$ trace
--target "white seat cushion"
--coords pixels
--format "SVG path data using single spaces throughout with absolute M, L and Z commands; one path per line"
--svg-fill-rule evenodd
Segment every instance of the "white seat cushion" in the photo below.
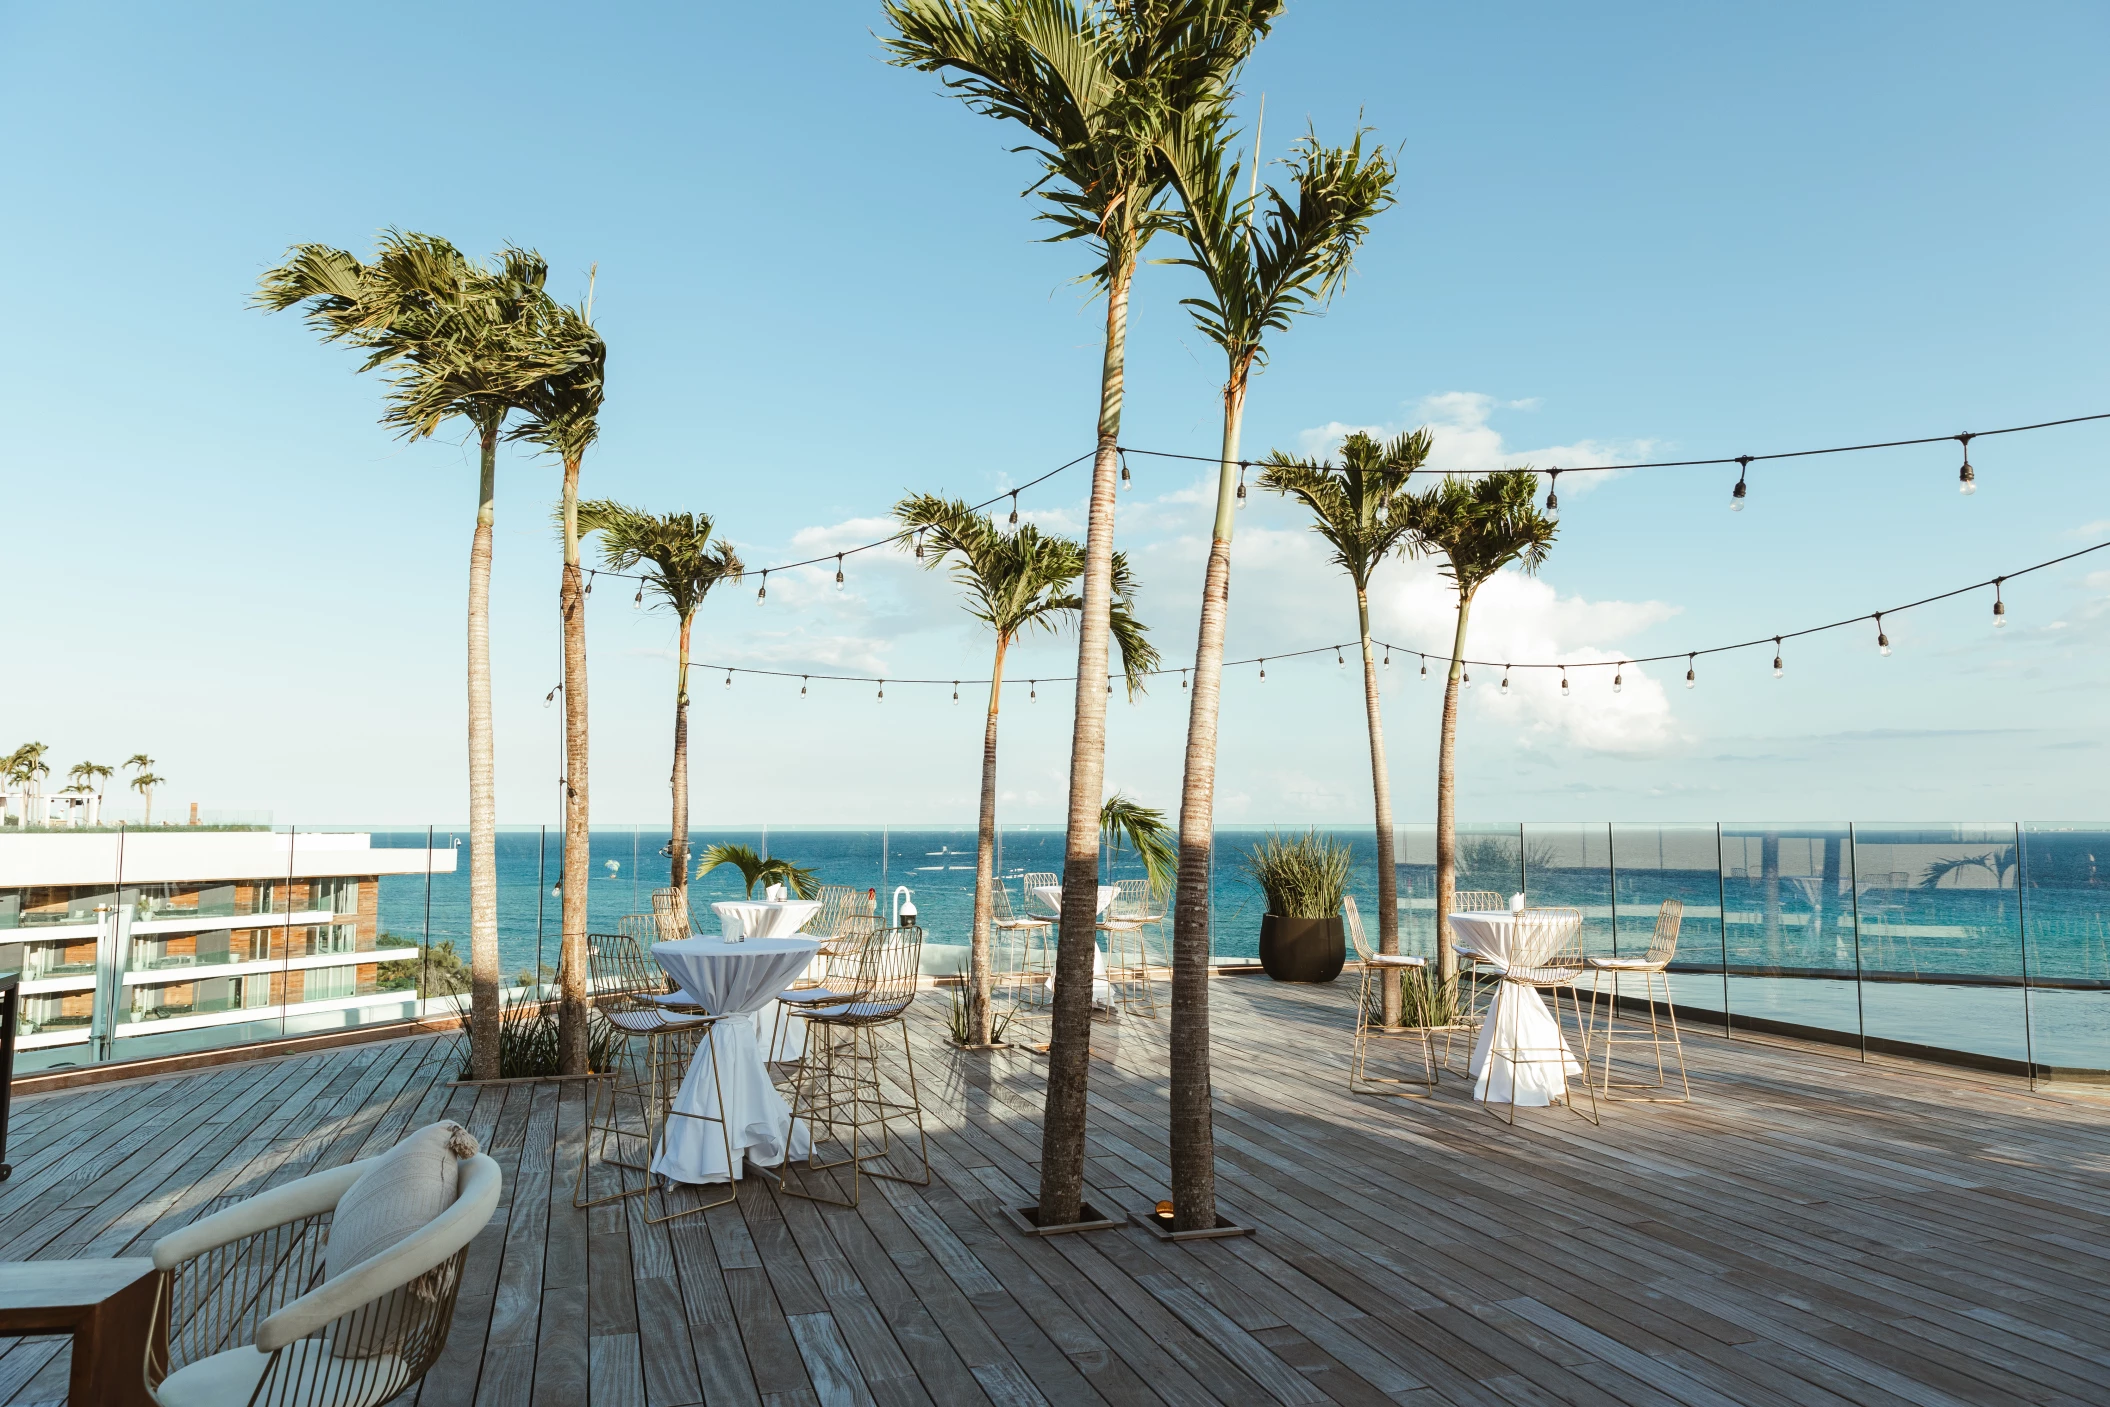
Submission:
M 460 1160 L 477 1154 L 477 1140 L 460 1125 L 447 1120 L 418 1129 L 381 1156 L 340 1196 L 333 1214 L 325 1251 L 325 1279 L 334 1279 L 421 1230 L 453 1204 L 458 1189 Z M 392 1350 L 399 1315 L 383 1312 L 370 1324 L 362 1322 L 334 1345 L 336 1353 L 347 1358 L 371 1357 Z
M 1376 954 L 1369 960 L 1375 965 L 1409 968 L 1418 968 L 1426 965 L 1426 960 L 1419 956 Z
M 286 1346 L 280 1353 L 276 1379 L 284 1391 L 273 1390 L 277 1400 L 330 1402 L 335 1407 L 376 1407 L 400 1391 L 406 1367 L 391 1355 L 354 1359 L 333 1357 L 322 1339 L 305 1337 Z M 161 1407 L 238 1407 L 249 1402 L 271 1361 L 271 1357 L 247 1345 L 188 1364 L 169 1375 L 153 1393 Z
M 1643 958 L 1592 957 L 1587 960 L 1594 969 L 1627 971 L 1634 970 L 1658 970 L 1662 965 Z

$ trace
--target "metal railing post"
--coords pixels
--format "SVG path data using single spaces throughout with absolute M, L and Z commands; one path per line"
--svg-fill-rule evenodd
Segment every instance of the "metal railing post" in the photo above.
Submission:
M 1867 1039 L 1863 992 L 1859 899 L 1857 829 L 1855 823 L 1849 821 L 1848 850 L 1848 871 L 1854 928 L 1854 959 L 1857 1024 L 1861 1060 L 1865 1064 L 1867 1053 Z
M 1717 821 L 1715 825 L 1717 843 L 1718 925 L 1721 954 L 1721 967 L 1723 991 L 1723 1013 L 1725 1038 L 1734 1039 L 1731 1019 L 1727 957 L 1727 929 L 1726 888 L 1723 870 L 1724 854 L 1721 822 Z
M 2025 1061 L 2030 1090 L 2036 1090 L 2037 1078 L 2034 1060 L 2027 935 L 2025 854 L 2022 828 L 2018 820 L 2015 824 L 2015 862 L 2013 867 L 2017 892 L 2017 915 L 2022 984 Z M 0 1149 L 4 1149 L 4 1140 L 0 1140 Z

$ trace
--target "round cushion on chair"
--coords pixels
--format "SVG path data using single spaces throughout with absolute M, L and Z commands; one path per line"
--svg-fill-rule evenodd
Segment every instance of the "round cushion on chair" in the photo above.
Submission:
M 1591 957 L 1587 960 L 1592 969 L 1626 971 L 1637 970 L 1651 970 L 1661 966 L 1645 958 Z
M 305 1337 L 280 1349 L 273 1400 L 328 1402 L 334 1407 L 377 1407 L 403 1389 L 403 1364 L 387 1355 L 355 1360 L 331 1356 L 323 1340 Z M 152 1394 L 161 1407 L 226 1407 L 249 1402 L 273 1359 L 250 1344 L 184 1365 L 164 1379 Z
M 1374 965 L 1407 968 L 1418 968 L 1426 966 L 1426 959 L 1420 956 L 1409 955 L 1375 954 L 1369 961 Z
M 383 1252 L 425 1227 L 453 1204 L 459 1187 L 459 1161 L 477 1155 L 477 1140 L 460 1124 L 445 1120 L 420 1129 L 377 1158 L 341 1196 L 333 1213 L 325 1254 L 325 1279 L 332 1279 Z M 384 1311 L 364 1317 L 359 1328 L 335 1337 L 332 1348 L 339 1357 L 360 1358 L 384 1354 L 393 1348 L 393 1327 L 404 1316 Z

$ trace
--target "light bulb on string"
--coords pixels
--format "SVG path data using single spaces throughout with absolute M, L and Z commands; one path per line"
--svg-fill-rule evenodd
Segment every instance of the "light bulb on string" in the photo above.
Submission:
M 953 684 L 952 702 L 957 704 L 959 700 L 959 696 L 958 689 L 959 681 L 955 680 Z
M 1612 685 L 1612 691 L 1616 694 L 1621 693 L 1623 688 L 1623 661 L 1620 666 L 1615 669 L 1615 675 Z
M 1336 647 L 1337 661 L 1337 665 L 1345 667 L 1345 659 L 1339 646 Z
M 1029 702 L 1037 700 L 1037 681 L 1029 680 Z
M 1016 527 L 1019 521 L 1018 502 L 1018 490 L 1013 490 L 1010 495 L 1012 501 L 1009 516 L 1009 526 Z
M 1749 464 L 1753 457 L 1747 455 L 1736 457 L 1740 467 L 1739 478 L 1732 491 L 1731 511 L 1743 512 L 1747 493 L 1746 477 Z
M 1461 688 L 1466 689 L 1470 689 L 1470 677 L 1469 672 L 1461 671 Z
M 1959 492 L 1966 497 L 1976 493 L 1975 472 L 1969 460 L 1969 444 L 1976 434 L 1967 432 L 1956 436 L 1963 448 L 1963 457 L 1959 475 Z
M 1264 658 L 1259 661 L 1259 679 L 1264 681 L 1266 677 L 1265 662 Z
M 1239 511 L 1247 507 L 1248 495 L 1245 480 L 1245 465 L 1241 462 L 1240 469 L 1240 475 L 1235 494 L 1235 506 Z
M 760 585 L 758 589 L 757 602 L 759 606 L 766 601 L 766 590 L 767 570 L 765 569 L 762 574 Z
M 1694 654 L 1688 654 L 1688 669 L 1685 682 L 1688 689 L 1696 688 L 1696 675 L 1694 665 Z
M 920 528 L 915 535 L 914 544 L 915 555 L 918 561 L 923 560 L 925 555 L 924 540 L 924 533 Z
M 590 597 L 597 576 L 597 572 L 590 571 L 583 595 Z
M 2007 624 L 2007 617 L 2002 592 L 2003 577 L 1995 578 L 1996 598 L 1993 610 L 1993 623 L 1995 628 L 2005 628 Z
M 1423 654 L 1420 658 L 1420 664 L 1419 677 L 1425 681 L 1428 676 L 1428 670 L 1427 657 Z
M 732 683 L 732 673 L 729 668 L 724 679 L 725 687 L 729 689 Z
M 1773 661 L 1772 673 L 1774 678 L 1782 678 L 1784 673 L 1781 652 L 1781 637 L 1774 637 L 1776 648 L 1776 654 Z
M 1876 613 L 1873 618 L 1878 627 L 1878 642 L 1879 651 L 1882 656 L 1887 657 L 1891 655 L 1892 650 L 1882 625 L 1882 613 Z
M 802 683 L 799 697 L 803 698 L 807 696 L 808 690 L 807 686 L 810 681 L 810 677 L 801 675 Z
M 642 604 L 643 586 L 641 580 L 633 602 L 633 609 L 641 609 Z
M 1509 674 L 1510 666 L 1505 664 L 1498 691 L 1502 696 L 1507 697 L 1509 692 Z
M 1111 676 L 1108 677 L 1106 693 L 1110 696 L 1113 692 L 1113 680 Z
M 884 698 L 884 679 L 878 681 L 877 699 L 882 702 Z
M 1549 481 L 1546 510 L 1550 514 L 1557 513 L 1559 507 L 1557 493 L 1557 481 L 1560 470 L 1557 466 L 1549 470 Z
M 1119 487 L 1123 490 L 1131 490 L 1132 482 L 1129 464 L 1125 449 L 1117 449 L 1120 465 Z
M 1389 646 L 1384 646 L 1384 654 L 1382 663 L 1384 668 L 1389 669 Z
M 1187 688 L 1187 672 L 1183 669 L 1179 671 L 1180 677 L 1180 686 L 1184 692 Z
M 844 588 L 845 576 L 843 568 L 843 554 L 838 553 L 838 569 L 835 575 L 835 586 L 839 591 Z
M 1561 670 L 1560 681 L 1560 688 L 1563 699 L 1570 696 L 1570 686 L 1563 666 Z

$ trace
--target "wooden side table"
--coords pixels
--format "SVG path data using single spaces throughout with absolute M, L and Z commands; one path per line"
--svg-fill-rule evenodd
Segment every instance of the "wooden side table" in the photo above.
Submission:
M 149 1333 L 165 1340 L 166 1329 L 156 1314 L 156 1272 L 149 1258 L 0 1262 L 0 1334 L 15 1335 L 67 1333 L 73 1338 L 68 1407 L 154 1407 L 144 1383 L 144 1365 Z

